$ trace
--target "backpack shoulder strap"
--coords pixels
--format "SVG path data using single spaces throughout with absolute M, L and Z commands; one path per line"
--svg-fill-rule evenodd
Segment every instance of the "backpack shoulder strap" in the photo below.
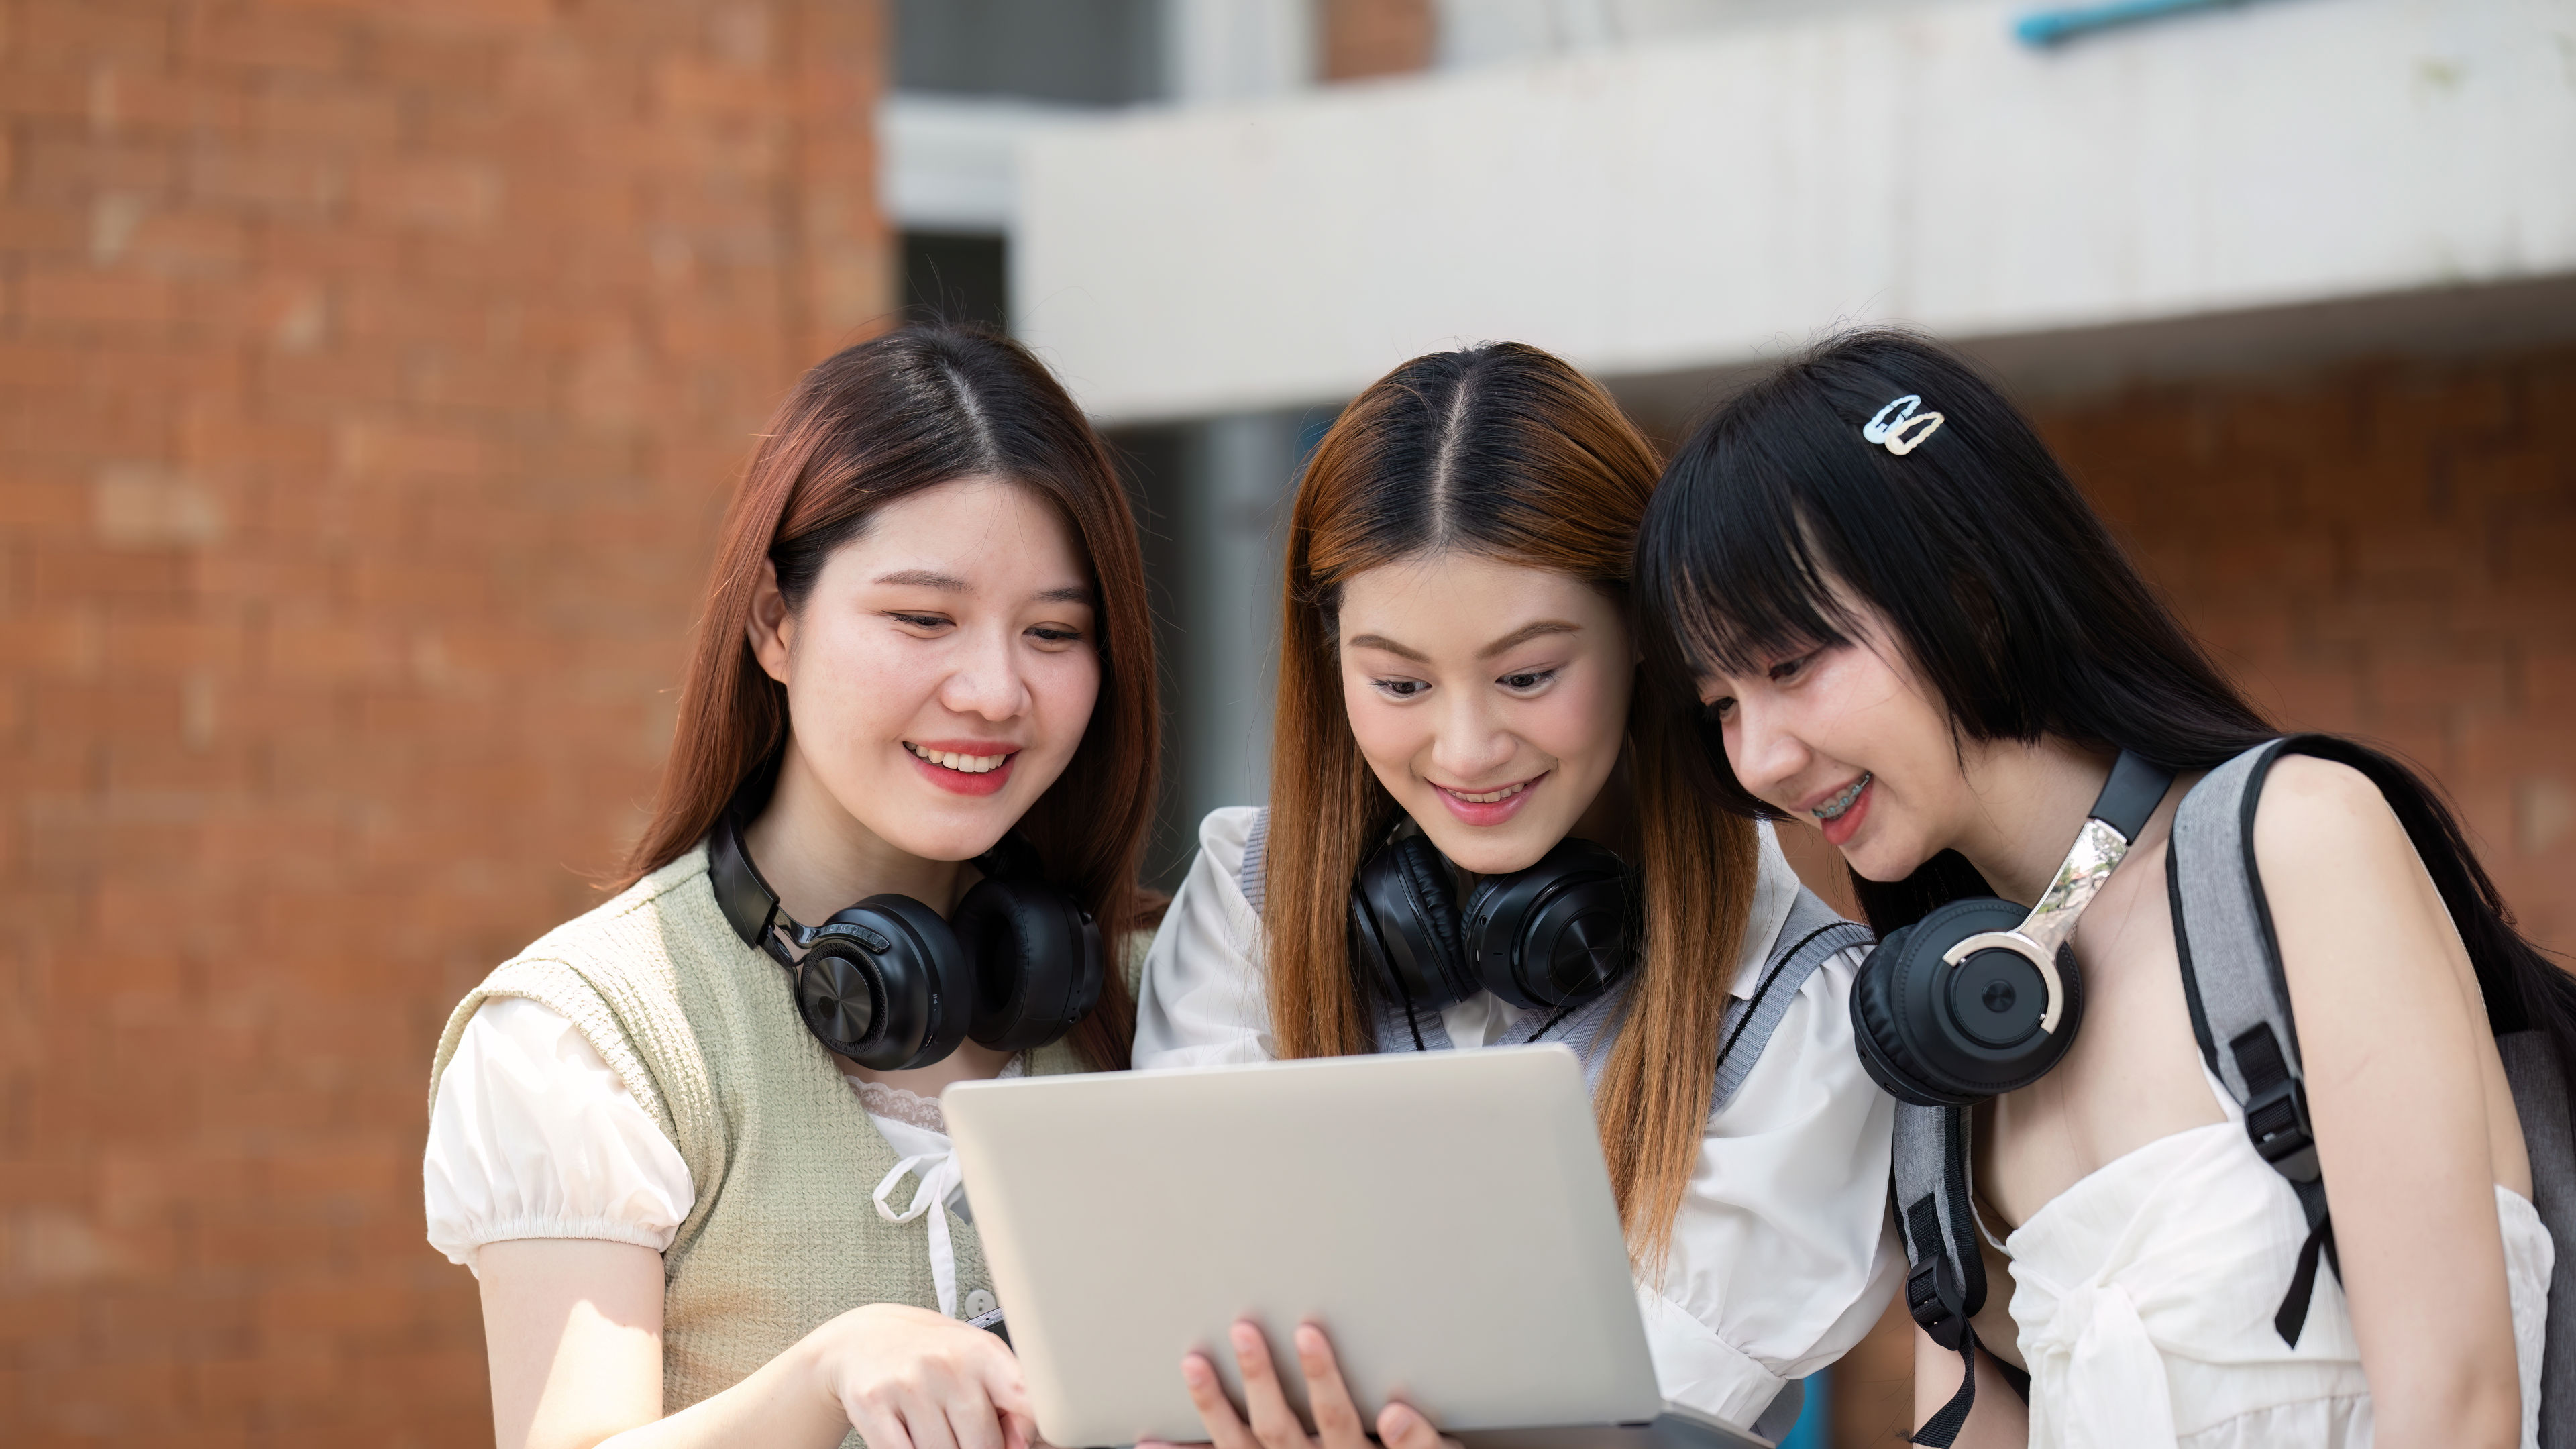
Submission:
M 1870 945 L 1875 939 L 1866 926 L 1843 918 L 1811 892 L 1801 887 L 1778 934 L 1752 999 L 1728 1005 L 1711 1105 L 1712 1115 L 1724 1107 L 1752 1070 L 1803 985 L 1824 963 L 1843 951 Z
M 2248 750 L 2204 776 L 2179 805 L 2167 853 L 2167 882 L 2180 974 L 2196 1040 L 2207 1065 L 2242 1110 L 2246 1131 L 2257 1153 L 2294 1188 L 2310 1230 L 2274 1324 L 2286 1344 L 2296 1346 L 2311 1302 L 2319 1254 L 2339 1274 L 2326 1195 L 2318 1163 L 2285 973 L 2252 845 L 2255 814 L 2267 770 L 2295 742 L 2280 738 Z
M 2563 1254 L 2576 1251 L 2576 1121 L 2569 1087 L 2545 1031 L 2527 1030 L 2497 1036 L 2497 1046 L 2516 1104 L 2532 1174 L 2534 1205 Z M 2564 1256 L 2549 1285 L 2542 1378 L 2539 1443 L 2549 1445 L 2576 1445 L 2576 1270 Z
M 1960 1390 L 1912 1436 L 1912 1443 L 1944 1449 L 1953 1443 L 1974 1404 L 1976 1337 L 1970 1320 L 1984 1307 L 1987 1288 L 1969 1187 L 1970 1114 L 1968 1108 L 1918 1105 L 1899 1101 L 1895 1107 L 1892 1166 L 1899 1235 L 1910 1266 L 1904 1295 L 1910 1316 L 1935 1343 L 1962 1354 L 1964 1369 Z
M 1263 911 L 1265 891 L 1266 836 L 1269 810 L 1264 806 L 1257 811 L 1248 830 L 1242 861 L 1238 871 L 1238 884 L 1253 913 L 1258 917 Z

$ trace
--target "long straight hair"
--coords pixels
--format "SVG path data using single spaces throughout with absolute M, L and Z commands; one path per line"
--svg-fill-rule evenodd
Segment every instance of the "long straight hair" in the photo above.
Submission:
M 726 514 L 680 697 L 676 732 L 650 821 L 625 863 L 629 882 L 681 857 L 706 835 L 742 781 L 774 763 L 790 729 L 785 689 L 759 667 L 745 633 L 764 563 L 773 563 L 788 608 L 801 609 L 831 553 L 864 533 L 877 510 L 907 495 L 966 476 L 1000 478 L 1046 499 L 1070 523 L 1092 577 L 1102 684 L 1082 740 L 1063 773 L 1018 822 L 1049 875 L 1090 908 L 1114 954 L 1142 923 L 1138 870 L 1152 815 L 1159 728 L 1150 619 L 1135 520 L 1104 444 L 1049 371 L 1020 345 L 980 329 L 919 325 L 894 331 L 835 354 L 806 373 L 765 430 Z M 1134 1011 L 1123 971 L 1110 970 L 1098 1005 L 1068 1039 L 1093 1068 L 1124 1068 L 1129 1060 Z
M 2242 696 L 2150 587 L 2029 424 L 1972 366 L 1934 343 L 1898 331 L 1851 333 L 1780 369 L 1714 414 L 1672 459 L 1640 536 L 1638 570 L 1650 671 L 1676 692 L 1702 672 L 1747 673 L 1770 659 L 1853 638 L 1856 619 L 1833 590 L 1837 582 L 1887 621 L 1909 661 L 1940 695 L 1956 732 L 1969 739 L 2033 742 L 2047 736 L 2133 753 L 2178 773 L 2208 770 L 2281 733 Z M 2352 740 L 2314 741 L 2316 751 L 2358 769 L 2378 787 L 2411 839 L 2465 944 L 2498 1033 L 2541 1027 L 2576 1070 L 2576 982 L 2524 938 L 2439 792 L 2399 761 Z M 1854 881 L 1870 923 L 1884 934 L 1949 900 L 1991 891 L 1965 858 L 1945 850 L 1901 882 Z M 1902 458 L 1864 441 L 1859 429 L 1884 406 L 1909 394 L 1945 421 Z M 1771 814 L 1735 778 L 1711 732 L 1702 781 L 1744 814 Z
M 1522 344 L 1496 344 L 1414 358 L 1362 393 L 1323 437 L 1297 493 L 1287 543 L 1277 723 L 1273 758 L 1265 907 L 1270 1017 L 1282 1057 L 1366 1053 L 1374 1044 L 1347 934 L 1348 898 L 1364 854 L 1394 822 L 1398 807 L 1370 771 L 1349 729 L 1337 661 L 1339 603 L 1345 582 L 1366 569 L 1454 550 L 1575 577 L 1599 590 L 1627 613 L 1631 547 L 1657 476 L 1653 451 L 1606 392 L 1556 357 Z M 1759 863 L 1753 826 L 1686 787 L 1675 766 L 1699 746 L 1677 706 L 1640 697 L 1632 702 L 1625 750 L 1639 806 L 1646 934 L 1618 1037 L 1594 1097 L 1599 1130 L 1631 1252 L 1645 1262 L 1661 1260 L 1710 1110 L 1718 1034 Z

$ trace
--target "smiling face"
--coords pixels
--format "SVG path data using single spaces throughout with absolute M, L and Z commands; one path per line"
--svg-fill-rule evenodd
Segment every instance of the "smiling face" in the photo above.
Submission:
M 1720 726 L 1729 763 L 1744 788 L 1770 805 L 1816 823 L 1862 877 L 1881 882 L 1901 881 L 1932 856 L 1966 838 L 1981 815 L 1980 801 L 1971 775 L 1982 750 L 1975 741 L 1955 742 L 1946 709 L 1905 660 L 1881 618 L 1864 604 L 1843 600 L 1854 619 L 1853 642 L 1785 653 L 1750 675 L 1711 673 L 1699 679 L 1700 698 Z
M 1346 712 L 1357 745 L 1381 784 L 1451 862 L 1480 875 L 1526 869 L 1569 833 L 1600 793 L 1620 757 L 1634 672 L 1631 639 L 1615 607 L 1598 590 L 1568 575 L 1457 552 L 1366 569 L 1348 580 L 1340 593 L 1338 653 Z
M 764 669 L 786 686 L 795 760 L 857 825 L 900 852 L 932 862 L 968 860 L 996 843 L 1063 772 L 1087 729 L 1102 680 L 1089 573 L 1071 527 L 1050 504 L 1025 488 L 986 479 L 964 479 L 917 492 L 878 509 L 862 534 L 830 554 L 802 606 L 765 631 L 755 620 L 751 640 Z

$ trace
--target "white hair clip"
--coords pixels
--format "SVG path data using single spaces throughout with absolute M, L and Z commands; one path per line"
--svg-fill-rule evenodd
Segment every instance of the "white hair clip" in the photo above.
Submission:
M 1911 452 L 1942 425 L 1945 416 L 1938 412 L 1916 412 L 1921 400 L 1920 395 L 1907 395 L 1893 400 L 1880 409 L 1861 430 L 1863 438 L 1871 444 L 1884 445 L 1891 454 L 1902 456 Z

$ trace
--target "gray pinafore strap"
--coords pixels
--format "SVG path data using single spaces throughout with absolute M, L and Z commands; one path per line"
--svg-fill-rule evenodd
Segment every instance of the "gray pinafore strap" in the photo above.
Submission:
M 2521 1122 L 2532 1176 L 2532 1202 L 2553 1236 L 2558 1255 L 2548 1294 L 2538 1442 L 2545 1446 L 2576 1446 L 2576 1124 L 2567 1083 L 2545 1032 L 2528 1029 L 2495 1038 Z
M 1866 926 L 1842 918 L 1812 892 L 1801 888 L 1779 933 L 1752 999 L 1731 1001 L 1723 1022 L 1712 1114 L 1729 1102 L 1757 1061 L 1806 981 L 1829 959 L 1846 950 L 1869 947 L 1875 939 Z
M 1256 917 L 1261 916 L 1264 906 L 1264 876 L 1268 812 L 1265 806 L 1256 812 L 1246 838 L 1244 853 L 1238 873 L 1238 884 L 1251 910 Z

